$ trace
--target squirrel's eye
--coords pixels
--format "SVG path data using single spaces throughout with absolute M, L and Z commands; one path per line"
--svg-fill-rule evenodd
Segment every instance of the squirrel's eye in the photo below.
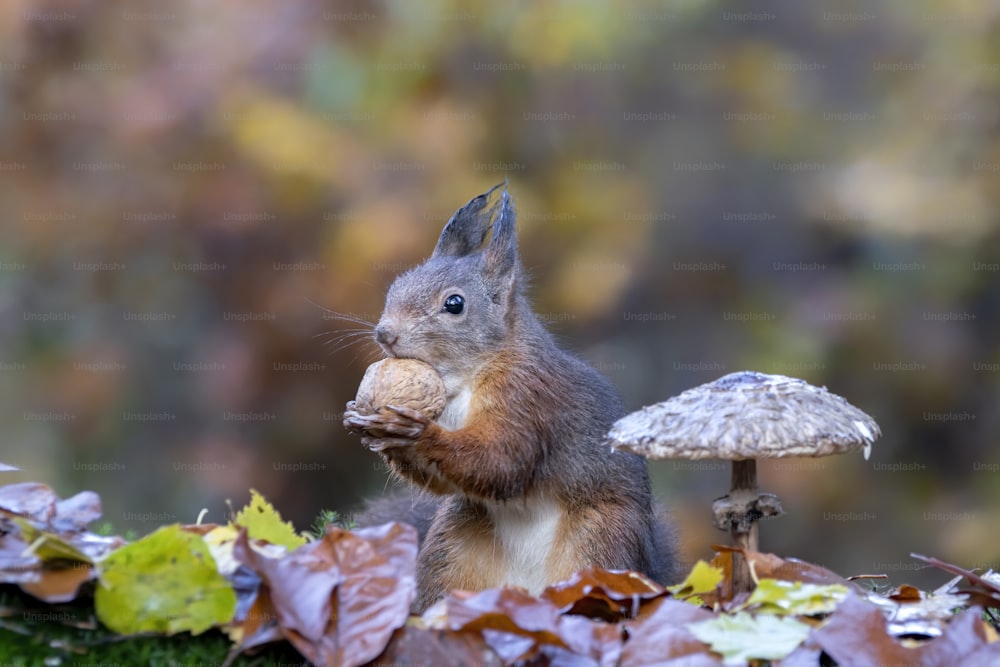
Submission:
M 463 313 L 465 300 L 461 295 L 454 294 L 447 297 L 444 302 L 444 310 L 451 314 L 457 315 Z

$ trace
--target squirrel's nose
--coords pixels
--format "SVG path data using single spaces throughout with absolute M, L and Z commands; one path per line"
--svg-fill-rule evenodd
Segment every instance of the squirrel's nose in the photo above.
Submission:
M 384 324 L 380 324 L 375 327 L 374 331 L 375 339 L 380 345 L 391 348 L 398 340 L 398 335 L 389 327 Z

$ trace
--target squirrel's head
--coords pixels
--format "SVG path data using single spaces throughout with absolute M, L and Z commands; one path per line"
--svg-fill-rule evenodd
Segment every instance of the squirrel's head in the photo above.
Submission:
M 415 358 L 432 365 L 444 376 L 473 373 L 489 354 L 498 350 L 514 325 L 516 304 L 521 288 L 521 270 L 518 256 L 514 209 L 504 183 L 473 199 L 455 213 L 444 228 L 432 255 L 426 262 L 399 276 L 389 288 L 383 313 L 375 329 L 375 338 L 389 356 Z

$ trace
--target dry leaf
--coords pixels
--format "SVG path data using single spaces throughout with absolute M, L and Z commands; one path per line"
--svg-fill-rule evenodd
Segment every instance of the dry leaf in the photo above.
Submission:
M 641 620 L 625 624 L 629 637 L 625 643 L 622 655 L 622 667 L 638 667 L 648 665 L 686 667 L 718 666 L 722 664 L 721 659 L 710 651 L 708 647 L 685 629 L 685 625 L 715 618 L 715 614 L 687 603 L 668 598 L 660 598 L 650 603 L 654 610 Z
M 642 604 L 664 594 L 663 587 L 639 573 L 627 571 L 609 571 L 597 569 L 588 569 L 574 574 L 569 580 L 555 584 L 544 590 L 540 597 L 553 603 L 562 613 L 575 614 L 608 621 L 614 621 L 634 617 Z
M 371 663 L 371 667 L 385 667 L 405 665 L 425 665 L 437 667 L 462 667 L 473 665 L 484 667 L 500 667 L 505 664 L 487 645 L 479 633 L 421 629 L 408 625 L 396 631 L 385 652 Z
M 920 665 L 924 667 L 952 667 L 956 665 L 989 664 L 968 662 L 966 658 L 981 650 L 986 644 L 985 634 L 976 609 L 969 610 L 959 615 L 949 624 L 941 637 L 916 648 L 906 648 L 888 634 L 885 618 L 879 608 L 850 594 L 823 626 L 812 632 L 812 639 L 842 667 L 867 667 L 871 665 Z
M 623 638 L 619 626 L 595 621 L 579 616 L 563 616 L 553 602 L 533 597 L 519 588 L 488 589 L 472 595 L 452 595 L 446 598 L 447 619 L 451 630 L 479 630 L 488 645 L 506 662 L 524 661 L 544 655 L 563 662 L 572 654 L 588 662 L 582 664 L 617 665 Z
M 320 540 L 307 544 L 280 558 L 269 558 L 250 548 L 245 531 L 241 532 L 234 549 L 235 557 L 258 573 L 267 587 L 283 635 L 309 660 L 319 665 L 363 665 L 383 652 L 394 632 L 406 623 L 410 606 L 416 595 L 416 569 L 417 535 L 415 529 L 405 524 L 392 523 L 381 526 L 350 531 L 331 526 Z

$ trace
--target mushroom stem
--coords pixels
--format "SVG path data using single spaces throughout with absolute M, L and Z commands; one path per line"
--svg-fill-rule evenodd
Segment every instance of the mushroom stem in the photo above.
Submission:
M 730 498 L 735 499 L 748 495 L 755 498 L 758 494 L 756 463 L 755 459 L 732 461 L 732 472 Z M 736 548 L 751 551 L 757 551 L 759 546 L 759 532 L 757 519 L 749 513 L 744 521 L 734 521 L 731 525 L 732 544 Z M 747 562 L 742 553 L 732 552 L 732 576 L 733 594 L 752 591 L 753 587 L 753 579 Z

